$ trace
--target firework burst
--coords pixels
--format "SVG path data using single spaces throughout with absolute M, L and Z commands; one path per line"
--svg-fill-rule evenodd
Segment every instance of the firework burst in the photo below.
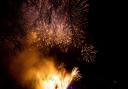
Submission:
M 95 50 L 89 51 L 90 49 L 86 44 L 87 35 L 87 31 L 86 31 L 88 23 L 87 19 L 88 9 L 88 1 L 86 0 L 27 0 L 27 2 L 25 3 L 23 3 L 21 10 L 22 15 L 24 24 L 24 29 L 25 29 L 27 33 L 34 33 L 34 37 L 36 34 L 36 39 L 30 40 L 32 40 L 31 43 L 38 48 L 45 48 L 45 49 L 50 47 L 51 48 L 56 46 L 57 47 L 65 52 L 69 52 L 67 51 L 72 49 L 69 48 L 79 49 L 82 51 L 80 52 L 82 57 L 81 59 L 83 59 L 88 62 L 94 60 L 96 52 Z
M 13 35 L 9 33 L 7 35 L 5 42 L 6 44 L 10 43 L 11 44 L 5 46 L 6 50 L 11 49 L 11 53 L 15 51 L 15 54 L 12 59 L 14 59 L 9 62 L 8 68 L 10 72 L 10 73 L 21 85 L 25 86 L 29 85 L 29 89 L 67 89 L 70 84 L 80 78 L 80 76 L 78 68 L 74 67 L 73 67 L 72 71 L 66 71 L 69 70 L 63 67 L 63 65 L 60 69 L 56 64 L 58 62 L 63 63 L 61 59 L 63 56 L 64 62 L 66 62 L 66 58 L 70 57 L 68 58 L 75 60 L 80 58 L 80 61 L 93 62 L 96 54 L 95 47 L 90 44 L 88 44 L 87 39 L 87 27 L 88 23 L 87 18 L 88 8 L 88 4 L 87 0 L 24 0 L 20 8 L 19 13 L 20 14 L 19 18 L 17 22 L 21 25 L 21 29 L 24 31 L 21 37 L 19 33 L 21 32 L 17 31 L 19 32 L 15 32 L 15 30 Z M 60 60 L 57 56 L 61 56 L 56 53 L 62 54 Z M 49 57 L 54 58 L 53 59 L 53 61 L 48 62 L 50 61 Z M 51 57 L 50 52 L 54 55 Z M 1 36 L 0 39 L 2 38 L 6 38 Z M 20 52 L 17 48 L 21 49 Z M 19 25 L 17 25 L 16 29 L 17 29 Z M 28 84 L 29 82 L 31 85 L 30 85 Z M 69 59 L 68 62 L 70 63 Z M 30 83 L 33 83 L 34 80 L 34 84 Z M 50 51 L 53 50 L 55 51 Z M 46 53 L 47 55 L 44 54 Z

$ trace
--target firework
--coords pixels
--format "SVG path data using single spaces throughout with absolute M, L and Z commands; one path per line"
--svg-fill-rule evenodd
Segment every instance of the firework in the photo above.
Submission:
M 71 72 L 67 71 L 67 69 L 63 67 L 59 68 L 59 67 L 54 64 L 56 64 L 56 60 L 57 58 L 52 57 L 53 61 L 52 61 L 48 58 L 44 57 L 45 53 L 50 57 L 50 52 L 52 48 L 58 48 L 59 50 L 59 52 L 63 53 L 68 54 L 68 52 L 72 53 L 77 50 L 78 50 L 79 53 L 77 57 L 80 55 L 82 60 L 89 62 L 94 60 L 96 52 L 93 46 L 86 43 L 87 35 L 86 29 L 87 27 L 87 20 L 88 4 L 87 0 L 27 0 L 21 5 L 20 14 L 21 12 L 21 17 L 20 22 L 22 22 L 23 28 L 26 34 L 24 38 L 21 42 L 25 46 L 23 50 L 20 52 L 16 54 L 18 54 L 10 64 L 9 68 L 11 72 L 11 73 L 18 82 L 19 80 L 21 84 L 27 86 L 29 82 L 32 89 L 67 89 L 70 84 L 80 78 L 80 76 L 78 68 L 74 67 Z M 53 54 L 58 50 L 54 50 Z M 54 56 L 58 56 L 57 54 Z M 17 66 L 22 65 L 19 67 Z
M 72 50 L 69 48 L 80 49 L 81 57 L 84 57 L 80 59 L 84 59 L 87 62 L 94 60 L 96 52 L 95 50 L 88 51 L 92 48 L 87 47 L 86 44 L 88 45 L 88 43 L 86 43 L 87 36 L 87 32 L 86 30 L 88 23 L 87 25 L 88 20 L 87 22 L 88 5 L 88 1 L 86 0 L 34 0 L 36 1 L 31 0 L 27 0 L 27 3 L 23 3 L 21 10 L 22 15 L 24 24 L 24 29 L 26 29 L 26 32 L 29 33 L 33 33 L 36 35 L 35 39 L 31 39 L 31 43 L 38 48 L 45 48 L 45 49 L 50 47 L 51 48 L 56 46 L 57 47 L 64 52 L 68 52 L 68 50 Z
M 96 51 L 97 52 L 94 47 L 94 46 L 86 44 L 82 47 L 81 53 L 83 60 L 84 60 L 88 62 L 94 62 L 96 60 L 94 60 L 96 55 Z

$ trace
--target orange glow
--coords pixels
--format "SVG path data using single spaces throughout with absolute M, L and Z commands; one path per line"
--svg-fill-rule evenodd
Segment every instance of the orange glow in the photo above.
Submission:
M 67 89 L 68 87 L 72 82 L 80 77 L 79 72 L 77 68 L 74 68 L 71 73 L 69 73 L 63 68 L 59 69 L 55 68 L 54 64 L 51 62 L 50 62 L 47 64 L 47 68 L 45 65 L 46 70 L 45 68 L 45 71 L 41 72 L 40 71 L 36 73 L 36 79 L 38 82 L 36 89 Z

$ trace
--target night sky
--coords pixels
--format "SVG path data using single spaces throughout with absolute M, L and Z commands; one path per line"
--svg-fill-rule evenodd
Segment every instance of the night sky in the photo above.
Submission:
M 97 51 L 98 51 L 95 60 L 95 62 L 93 63 L 74 62 L 74 64 L 78 65 L 81 73 L 82 75 L 82 79 L 71 86 L 76 87 L 72 89 L 122 89 L 121 86 L 121 75 L 123 72 L 122 62 L 125 58 L 124 57 L 124 52 L 123 48 L 125 48 L 122 41 L 123 37 L 121 36 L 122 34 L 123 25 L 121 25 L 121 16 L 119 15 L 120 11 L 118 5 L 113 2 L 113 3 L 109 0 L 89 0 L 90 7 L 89 8 L 88 25 L 88 29 L 87 29 L 91 38 L 90 38 L 95 44 Z M 7 29 L 13 28 L 13 26 L 18 27 L 21 32 L 20 34 L 24 35 L 24 31 L 20 30 L 22 27 L 21 28 L 18 24 L 12 25 L 9 21 L 9 20 L 15 22 L 13 23 L 17 23 L 17 21 L 15 21 L 15 19 L 18 13 L 16 13 L 21 2 L 18 0 L 1 0 L 0 3 L 0 52 L 0 89 L 22 89 L 22 87 L 15 82 L 12 77 L 10 77 L 9 73 L 8 73 L 6 68 L 8 60 L 13 50 L 9 50 L 3 47 L 6 47 L 2 40 L 4 39 L 4 35 L 6 38 L 6 35 L 18 34 L 17 30 L 13 30 L 11 31 Z M 20 50 L 20 44 L 17 43 L 17 46 Z M 10 3 L 10 5 L 6 4 Z M 13 2 L 12 4 L 11 1 Z

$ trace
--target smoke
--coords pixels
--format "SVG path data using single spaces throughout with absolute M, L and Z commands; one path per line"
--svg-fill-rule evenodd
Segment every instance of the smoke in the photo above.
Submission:
M 32 89 L 55 89 L 55 87 L 58 87 L 58 89 L 67 89 L 67 88 L 70 84 L 72 81 L 76 80 L 80 77 L 79 75 L 79 71 L 75 67 L 72 71 L 68 71 L 63 65 L 59 64 L 56 63 L 56 58 L 54 57 L 47 57 L 36 48 L 32 45 L 33 41 L 35 40 L 35 36 L 33 37 L 32 37 L 34 33 L 29 33 L 31 34 L 26 35 L 26 40 L 24 40 L 26 46 L 25 46 L 24 50 L 23 50 L 19 52 L 14 56 L 12 61 L 10 61 L 8 68 L 10 74 L 16 82 L 22 86 L 22 87 Z M 52 83 L 50 82 L 48 81 L 52 81 Z
M 76 59 L 80 59 L 80 61 L 89 62 L 93 62 L 95 57 L 96 53 L 95 47 L 90 43 L 88 43 L 87 36 L 87 22 L 88 5 L 89 7 L 87 0 L 27 0 L 22 3 L 19 11 L 20 15 L 17 22 L 19 22 L 20 25 L 25 34 L 24 33 L 21 37 L 18 33 L 23 33 L 19 31 L 15 33 L 9 35 L 7 41 L 13 45 L 9 45 L 10 49 L 14 52 L 15 50 L 15 54 L 14 54 L 9 62 L 8 68 L 9 72 L 18 83 L 25 87 L 32 88 L 40 89 L 40 87 L 36 86 L 39 84 L 36 77 L 37 77 L 38 71 L 40 75 L 41 73 L 41 77 L 44 78 L 48 75 L 54 72 L 59 70 L 62 71 L 61 72 L 65 71 L 65 67 L 61 67 L 62 70 L 59 69 L 59 65 L 56 65 L 57 60 L 61 60 L 54 56 L 60 56 L 59 54 L 65 54 L 66 56 L 70 56 L 69 58 L 73 55 Z M 70 72 L 66 74 L 72 77 Z M 58 51 L 59 55 L 55 53 Z M 62 55 L 61 55 L 61 59 L 62 57 L 64 59 Z M 76 76 L 78 75 L 76 72 Z
M 10 65 L 9 69 L 11 74 L 17 82 L 21 84 L 23 86 L 28 86 L 28 84 L 33 82 L 35 78 L 35 73 L 39 71 L 41 67 L 43 71 L 44 72 L 49 69 L 52 69 L 50 68 L 46 68 L 48 67 L 44 64 L 46 63 L 45 61 L 50 59 L 51 58 L 46 58 L 40 57 L 37 50 L 33 49 L 27 49 L 18 54 L 17 55 L 14 59 L 10 64 Z M 30 87 L 33 85 L 31 84 L 29 87 Z M 49 64 L 50 66 L 52 65 L 50 64 Z M 43 67 L 44 65 L 45 67 L 45 68 Z
M 71 82 L 78 80 L 80 77 L 79 72 L 76 67 L 71 71 L 67 71 L 67 69 L 62 65 L 56 65 L 55 58 L 51 57 L 43 57 L 36 49 L 32 48 L 28 48 L 21 52 L 16 55 L 13 60 L 10 64 L 9 66 L 9 70 L 11 75 L 16 81 L 19 84 L 23 87 L 27 89 L 57 89 L 67 89 Z

